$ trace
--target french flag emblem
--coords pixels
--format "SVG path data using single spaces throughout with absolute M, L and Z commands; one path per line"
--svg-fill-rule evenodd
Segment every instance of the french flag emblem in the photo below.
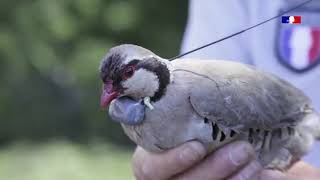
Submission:
M 289 24 L 301 24 L 301 16 L 282 16 L 282 23 Z
M 300 72 L 310 69 L 320 62 L 320 26 L 288 26 L 281 29 L 279 39 L 279 44 L 278 49 L 280 57 L 279 60 L 291 69 Z

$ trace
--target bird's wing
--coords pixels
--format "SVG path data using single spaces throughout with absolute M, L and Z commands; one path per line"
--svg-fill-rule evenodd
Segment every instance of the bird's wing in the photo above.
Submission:
M 208 71 L 204 69 L 211 66 L 209 64 L 205 67 L 184 71 L 185 75 L 193 74 L 195 80 L 190 89 L 190 102 L 193 108 L 200 116 L 216 123 L 223 127 L 237 131 L 247 130 L 250 128 L 259 128 L 269 130 L 295 125 L 297 122 L 301 121 L 306 114 L 308 110 L 312 110 L 309 105 L 309 100 L 302 92 L 286 82 L 270 74 L 264 73 L 250 67 L 239 66 L 239 70 L 235 73 L 231 72 L 226 73 L 222 72 L 216 73 L 212 73 L 215 69 Z M 219 66 L 217 63 L 215 67 Z

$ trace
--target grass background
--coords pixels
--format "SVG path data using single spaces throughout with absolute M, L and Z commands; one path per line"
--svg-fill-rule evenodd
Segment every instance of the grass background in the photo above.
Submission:
M 3 180 L 127 180 L 134 179 L 131 170 L 131 151 L 123 148 L 112 145 L 99 142 L 95 142 L 89 145 L 84 145 L 76 144 L 66 141 L 52 141 L 47 143 L 37 144 L 26 142 L 21 142 L 9 145 L 7 147 L 0 149 L 0 179 Z
M 125 135 L 119 124 L 111 121 L 106 112 L 99 107 L 99 101 L 102 83 L 99 74 L 98 68 L 102 58 L 109 48 L 124 43 L 137 44 L 153 51 L 164 58 L 169 58 L 178 55 L 187 17 L 187 1 L 155 0 L 137 0 L 129 1 L 107 0 L 0 0 L 0 133 L 0 180 L 104 180 L 133 179 L 130 166 L 130 159 L 134 145 Z M 93 143 L 91 139 L 100 139 Z M 51 139 L 65 139 L 57 141 Z

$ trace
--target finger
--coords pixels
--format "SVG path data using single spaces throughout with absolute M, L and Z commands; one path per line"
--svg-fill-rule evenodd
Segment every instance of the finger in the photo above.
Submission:
M 187 169 L 202 159 L 206 155 L 206 151 L 204 147 L 201 143 L 194 141 L 188 142 L 180 146 L 162 153 L 151 153 L 144 150 L 139 146 L 134 154 L 133 159 L 133 170 L 135 175 L 138 180 L 149 180 L 158 179 L 156 180 L 166 179 Z
M 238 170 L 252 159 L 253 159 L 255 153 L 251 145 L 245 142 L 239 141 L 238 142 L 234 142 L 227 145 L 219 149 L 214 153 L 208 157 L 202 162 L 195 167 L 192 168 L 186 172 L 176 177 L 177 179 L 192 180 L 196 179 L 207 180 L 213 179 L 214 180 L 224 179 L 228 177 Z
M 242 169 L 230 178 L 228 179 L 231 180 L 251 180 L 256 179 L 257 176 L 262 170 L 263 169 L 260 163 L 256 160 L 255 160 L 253 161 L 252 161 Z

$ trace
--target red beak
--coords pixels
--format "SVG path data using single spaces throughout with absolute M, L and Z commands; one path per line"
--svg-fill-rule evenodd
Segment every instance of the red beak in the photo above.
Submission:
M 115 91 L 113 87 L 112 81 L 109 81 L 107 82 L 103 85 L 103 89 L 100 101 L 100 105 L 102 108 L 106 108 L 111 102 L 111 101 L 119 96 L 119 92 Z

